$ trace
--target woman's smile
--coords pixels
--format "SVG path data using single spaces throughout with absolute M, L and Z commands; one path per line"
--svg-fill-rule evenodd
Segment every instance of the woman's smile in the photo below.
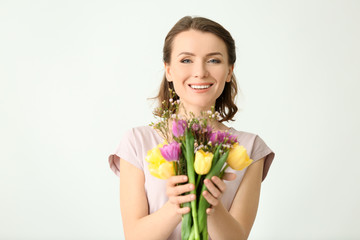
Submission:
M 202 91 L 206 90 L 204 91 L 208 90 L 212 85 L 213 87 L 213 84 L 189 84 L 189 88 L 190 87 L 198 92 L 200 91 L 198 90 L 204 90 Z

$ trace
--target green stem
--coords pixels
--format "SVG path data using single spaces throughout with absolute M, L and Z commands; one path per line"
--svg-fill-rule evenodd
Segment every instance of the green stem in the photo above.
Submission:
M 201 177 L 201 175 L 197 175 L 197 179 L 195 187 L 196 190 L 197 188 L 198 187 L 201 180 L 202 175 Z
M 189 181 L 189 183 L 193 183 L 195 187 L 195 181 L 194 160 L 194 137 L 191 132 L 188 128 L 185 133 L 185 144 L 186 152 L 187 170 Z M 191 202 L 191 210 L 193 219 L 193 223 L 195 234 L 195 240 L 200 240 L 200 239 L 197 214 L 197 208 L 196 199 L 192 201 Z M 194 194 L 196 197 L 196 187 L 195 189 L 191 191 L 191 194 Z
M 219 150 L 220 152 L 221 145 L 218 145 L 215 149 L 215 150 L 212 162 L 212 167 L 215 166 L 218 160 L 220 155 Z
M 181 239 L 189 239 L 191 230 L 192 228 L 192 216 L 191 212 L 185 213 L 187 214 L 182 215 L 181 232 Z M 186 166 L 187 164 L 185 156 L 186 156 L 186 150 L 184 144 L 181 144 L 182 154 L 181 158 L 180 156 L 179 169 L 179 174 L 182 175 L 187 175 Z M 191 206 L 190 202 L 186 202 L 181 205 L 181 207 L 187 207 L 191 208 Z
M 195 238 L 195 230 L 193 226 L 191 229 L 190 235 L 188 240 L 194 240 Z
M 205 223 L 205 226 L 201 233 L 202 235 L 202 239 L 200 240 L 208 240 L 208 236 L 207 225 L 207 220 Z
M 192 228 L 192 216 L 190 212 L 189 213 L 182 215 L 181 232 L 181 239 L 189 239 L 191 232 L 190 232 Z M 190 208 L 191 206 L 189 202 L 187 202 L 182 204 L 182 207 L 188 207 Z

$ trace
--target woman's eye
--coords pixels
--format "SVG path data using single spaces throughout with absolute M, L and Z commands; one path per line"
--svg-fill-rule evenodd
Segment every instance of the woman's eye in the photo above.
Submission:
M 207 62 L 212 63 L 220 63 L 221 61 L 217 59 L 211 59 Z
M 189 59 L 184 59 L 179 62 L 183 63 L 191 63 L 191 60 Z

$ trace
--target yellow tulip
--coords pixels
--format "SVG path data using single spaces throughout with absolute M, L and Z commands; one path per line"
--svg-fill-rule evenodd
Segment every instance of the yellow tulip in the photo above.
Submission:
M 167 179 L 170 177 L 175 175 L 174 172 L 174 168 L 172 163 L 166 161 L 159 165 L 149 164 L 149 170 L 150 174 L 160 179 Z
M 245 148 L 237 143 L 235 143 L 230 150 L 228 158 L 227 157 L 227 162 L 230 167 L 235 170 L 241 170 L 245 168 L 251 164 L 254 161 L 250 159 Z
M 158 146 L 148 151 L 146 158 L 145 158 L 147 162 L 149 162 L 148 166 L 150 174 L 158 178 L 163 179 L 167 179 L 171 176 L 175 175 L 174 168 L 172 162 L 167 162 L 161 154 L 160 149 L 163 145 L 164 144 L 159 144 Z
M 147 152 L 147 156 L 145 158 L 146 161 L 150 163 L 157 163 L 157 162 L 165 160 L 166 161 L 163 157 L 161 153 L 160 148 L 163 147 L 163 144 L 158 144 L 157 146 Z
M 213 154 L 210 152 L 205 152 L 202 150 L 200 150 L 195 153 L 194 168 L 196 173 L 200 175 L 202 175 L 207 174 L 210 170 L 212 164 Z

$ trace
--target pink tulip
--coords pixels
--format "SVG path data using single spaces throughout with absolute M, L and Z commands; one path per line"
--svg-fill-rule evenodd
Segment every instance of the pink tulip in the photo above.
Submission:
M 213 143 L 222 143 L 224 141 L 225 135 L 223 132 L 219 131 L 215 132 L 212 132 L 210 136 L 210 141 Z
M 175 161 L 179 160 L 180 155 L 181 151 L 180 147 L 180 143 L 174 141 L 169 144 L 170 145 L 165 145 L 161 148 L 160 149 L 161 155 L 168 161 Z
M 184 120 L 177 120 L 179 121 L 174 120 L 172 124 L 172 131 L 174 136 L 176 137 L 180 137 L 184 135 L 185 130 L 187 127 L 187 122 Z
M 237 142 L 237 137 L 234 135 L 232 135 L 227 132 L 224 132 L 219 131 L 211 133 L 210 137 L 210 141 L 214 143 L 218 143 L 233 144 L 233 143 Z

